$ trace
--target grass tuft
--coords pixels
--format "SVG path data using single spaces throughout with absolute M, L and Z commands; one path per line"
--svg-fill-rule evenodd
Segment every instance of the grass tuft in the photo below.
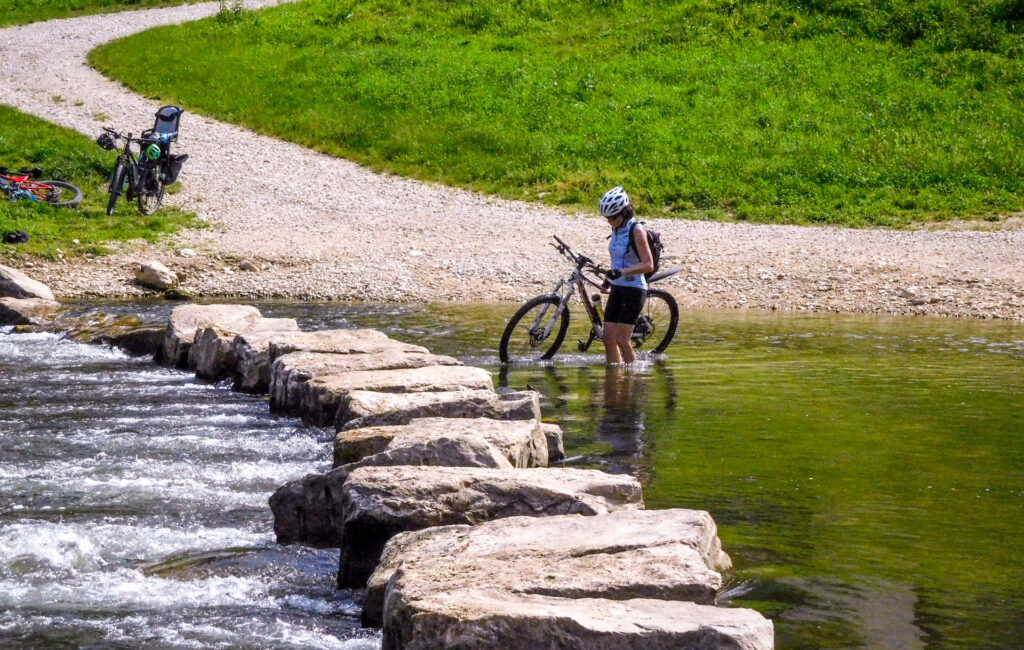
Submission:
M 0 132 L 0 164 L 13 170 L 23 167 L 41 167 L 43 178 L 70 182 L 83 190 L 83 201 L 77 208 L 58 208 L 25 200 L 11 201 L 0 198 L 0 234 L 23 229 L 31 236 L 28 243 L 18 245 L 0 244 L 0 253 L 8 255 L 29 254 L 53 258 L 110 252 L 106 245 L 113 241 L 145 240 L 152 242 L 183 227 L 201 226 L 192 215 L 170 207 L 161 208 L 154 216 L 141 216 L 134 204 L 121 197 L 113 216 L 105 215 L 108 179 L 117 154 L 103 150 L 87 137 L 0 105 L 0 122 L 5 126 Z

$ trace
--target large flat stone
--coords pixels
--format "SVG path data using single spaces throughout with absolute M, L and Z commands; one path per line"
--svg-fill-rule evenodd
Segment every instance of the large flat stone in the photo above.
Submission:
M 502 420 L 540 420 L 539 395 L 533 391 L 498 394 L 490 390 L 466 390 L 399 394 L 368 391 L 352 391 L 347 394 L 338 410 L 334 424 L 338 430 L 384 425 L 405 424 L 416 418 L 433 417 L 464 418 L 478 418 L 483 417 Z
M 426 366 L 414 368 L 356 371 L 312 377 L 307 383 L 300 410 L 303 421 L 314 426 L 327 426 L 351 419 L 347 414 L 347 395 L 353 391 L 362 391 L 392 393 L 444 392 L 466 390 L 492 390 L 493 386 L 490 372 L 482 368 L 463 366 Z
M 234 342 L 238 335 L 249 334 L 256 336 L 279 336 L 283 333 L 300 331 L 297 321 L 291 318 L 261 318 L 242 332 L 227 331 L 217 326 L 211 326 L 199 329 L 189 350 L 187 366 L 195 369 L 197 377 L 209 381 L 217 381 L 235 377 L 237 369 L 237 359 Z
M 465 464 L 457 462 L 458 456 L 444 456 L 446 448 L 476 437 L 481 439 L 507 460 L 511 467 L 523 468 L 548 466 L 548 446 L 544 428 L 538 421 L 501 421 L 484 418 L 465 419 L 445 418 L 424 418 L 413 420 L 407 425 L 369 427 L 338 432 L 334 444 L 334 467 L 358 464 L 389 465 L 492 466 L 498 465 Z
M 169 366 L 181 368 L 187 367 L 189 350 L 194 342 L 197 331 L 202 328 L 215 327 L 226 333 L 237 333 L 249 330 L 253 325 L 263 318 L 259 310 L 254 307 L 245 305 L 226 305 L 222 304 L 206 305 L 189 304 L 178 306 L 172 311 L 164 337 L 163 345 L 157 361 Z
M 595 517 L 572 515 L 541 518 L 512 517 L 470 526 L 447 526 L 402 533 L 392 538 L 384 548 L 379 565 L 368 581 L 363 613 L 364 625 L 381 626 L 386 587 L 399 567 L 452 589 L 491 586 L 510 591 L 571 598 L 660 598 L 712 603 L 722 581 L 716 570 L 732 566 L 728 556 L 722 551 L 715 524 L 708 512 L 682 509 L 664 510 L 620 510 Z M 442 573 L 427 578 L 435 570 Z M 454 563 L 459 570 L 449 570 Z
M 501 648 L 505 650 L 535 650 L 572 648 L 590 650 L 717 650 L 768 650 L 774 647 L 774 632 L 772 623 L 754 610 L 712 607 L 684 601 L 645 599 L 616 600 L 583 598 L 578 599 L 515 593 L 489 588 L 428 591 L 422 595 L 407 596 L 412 579 L 400 574 L 388 596 L 388 614 L 384 624 L 382 650 L 422 650 L 437 648 Z
M 453 524 L 473 524 L 511 516 L 548 516 L 566 514 L 598 515 L 622 508 L 642 508 L 641 484 L 632 477 L 589 470 L 540 468 L 513 470 L 437 467 L 363 467 L 353 470 L 336 498 L 340 505 L 341 520 L 339 586 L 363 586 L 376 567 L 385 542 L 399 532 Z
M 270 409 L 279 413 L 298 416 L 302 414 L 304 404 L 312 403 L 309 382 L 314 378 L 332 376 L 353 372 L 420 368 L 430 366 L 457 366 L 461 364 L 457 359 L 408 349 L 407 344 L 371 336 L 366 342 L 367 352 L 339 353 L 305 352 L 292 352 L 274 359 L 269 370 Z M 278 344 L 280 338 L 267 342 L 268 350 L 265 358 L 270 359 L 269 348 Z M 394 345 L 392 349 L 382 349 L 388 345 Z M 251 373 L 247 368 L 239 373 Z M 369 330 L 358 330 L 364 332 L 376 332 Z
M 370 329 L 337 329 L 307 332 L 274 340 L 269 347 L 269 356 L 272 361 L 283 355 L 299 351 L 338 354 L 366 354 L 391 350 L 422 354 L 430 352 L 424 347 L 400 342 L 389 338 L 382 332 Z

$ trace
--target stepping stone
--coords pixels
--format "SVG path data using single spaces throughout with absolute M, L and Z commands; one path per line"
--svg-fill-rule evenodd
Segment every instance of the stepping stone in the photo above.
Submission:
M 483 418 L 467 419 L 443 418 L 414 419 L 407 425 L 382 426 L 342 431 L 337 434 L 334 445 L 334 468 L 345 466 L 349 472 L 357 466 L 372 465 L 417 465 L 527 468 L 548 466 L 548 444 L 544 429 L 538 421 L 501 421 Z M 478 463 L 459 462 L 469 456 L 469 448 L 478 448 L 480 453 L 488 456 L 495 454 L 507 462 Z M 473 444 L 478 439 L 482 444 Z
M 222 304 L 208 305 L 189 304 L 178 306 L 172 311 L 164 337 L 162 348 L 157 361 L 165 365 L 185 369 L 188 363 L 188 353 L 194 342 L 197 330 L 213 326 L 218 327 L 222 332 L 235 334 L 248 330 L 264 317 L 255 307 L 243 305 L 226 305 Z
M 499 394 L 491 390 L 454 391 L 411 393 L 387 393 L 368 391 L 351 391 L 345 396 L 342 406 L 338 410 L 334 424 L 337 431 L 364 427 L 407 423 L 414 419 L 428 417 L 471 418 L 483 417 L 501 420 L 540 420 L 539 395 L 534 390 Z
M 188 354 L 187 367 L 195 369 L 197 377 L 209 381 L 217 381 L 234 377 L 237 370 L 237 357 L 234 347 L 236 337 L 247 333 L 259 336 L 278 336 L 285 332 L 299 332 L 297 320 L 290 318 L 262 318 L 242 332 L 227 331 L 217 326 L 202 328 L 198 331 Z
M 490 372 L 482 368 L 462 366 L 426 366 L 415 368 L 355 371 L 314 377 L 308 381 L 303 394 L 303 400 L 300 408 L 303 421 L 314 426 L 327 426 L 351 419 L 347 404 L 347 396 L 354 391 L 398 393 L 445 392 L 469 390 L 494 390 Z
M 774 648 L 773 623 L 754 610 L 714 607 L 683 601 L 644 599 L 617 600 L 582 598 L 561 598 L 537 594 L 521 594 L 486 588 L 443 591 L 416 582 L 417 577 L 400 574 L 388 595 L 388 613 L 384 623 L 382 650 L 423 650 L 441 647 L 483 648 L 499 647 L 505 650 L 535 650 L 573 648 L 592 650 L 769 650 Z
M 683 509 L 662 510 L 619 510 L 594 517 L 571 515 L 540 518 L 516 517 L 495 520 L 474 526 L 447 526 L 397 534 L 384 548 L 379 565 L 368 581 L 363 612 L 363 625 L 378 626 L 382 625 L 386 586 L 400 567 L 407 572 L 418 572 L 423 579 L 444 582 L 445 588 L 494 587 L 504 590 L 570 598 L 657 598 L 712 603 L 722 583 L 717 570 L 731 567 L 731 559 L 722 551 L 715 523 L 707 512 Z M 425 577 L 433 571 L 441 572 L 432 578 Z

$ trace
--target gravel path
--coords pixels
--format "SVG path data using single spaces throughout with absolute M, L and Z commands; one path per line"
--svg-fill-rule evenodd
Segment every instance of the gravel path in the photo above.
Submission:
M 516 300 L 548 290 L 567 267 L 547 243 L 553 233 L 599 260 L 605 257 L 607 225 L 594 215 L 574 216 L 534 204 L 510 201 L 371 172 L 354 164 L 186 112 L 177 151 L 190 153 L 180 193 L 168 196 L 168 202 L 196 213 L 215 227 L 185 233 L 161 246 L 123 246 L 114 256 L 54 263 L 22 262 L 24 268 L 63 297 L 140 295 L 142 291 L 130 283 L 134 262 L 156 258 L 186 276 L 185 288 L 197 295 L 410 301 Z M 968 225 L 946 230 L 885 231 L 652 220 L 667 245 L 667 261 L 686 264 L 686 270 L 664 283 L 686 306 L 994 317 L 1024 320 L 1024 231 L 1018 216 L 989 229 Z M 104 124 L 137 131 L 150 126 L 158 103 L 139 97 L 87 67 L 85 55 L 98 44 L 158 25 L 194 20 L 217 11 L 215 3 L 60 20 L 0 30 L 0 102 L 94 137 Z M 245 259 L 264 270 L 246 273 L 237 267 Z M 270 0 L 247 1 L 250 8 L 278 4 Z M 183 247 L 198 252 L 193 258 L 177 254 Z

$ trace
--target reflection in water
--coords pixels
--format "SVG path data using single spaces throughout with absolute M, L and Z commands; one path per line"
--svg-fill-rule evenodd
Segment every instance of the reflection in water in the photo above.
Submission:
M 613 456 L 621 460 L 612 464 L 607 470 L 617 472 L 637 473 L 639 456 L 642 450 L 645 427 L 644 423 L 645 417 L 643 406 L 647 401 L 647 379 L 640 368 L 621 365 L 605 367 L 603 387 L 604 391 L 601 410 L 602 415 L 596 426 L 597 439 L 611 447 Z

